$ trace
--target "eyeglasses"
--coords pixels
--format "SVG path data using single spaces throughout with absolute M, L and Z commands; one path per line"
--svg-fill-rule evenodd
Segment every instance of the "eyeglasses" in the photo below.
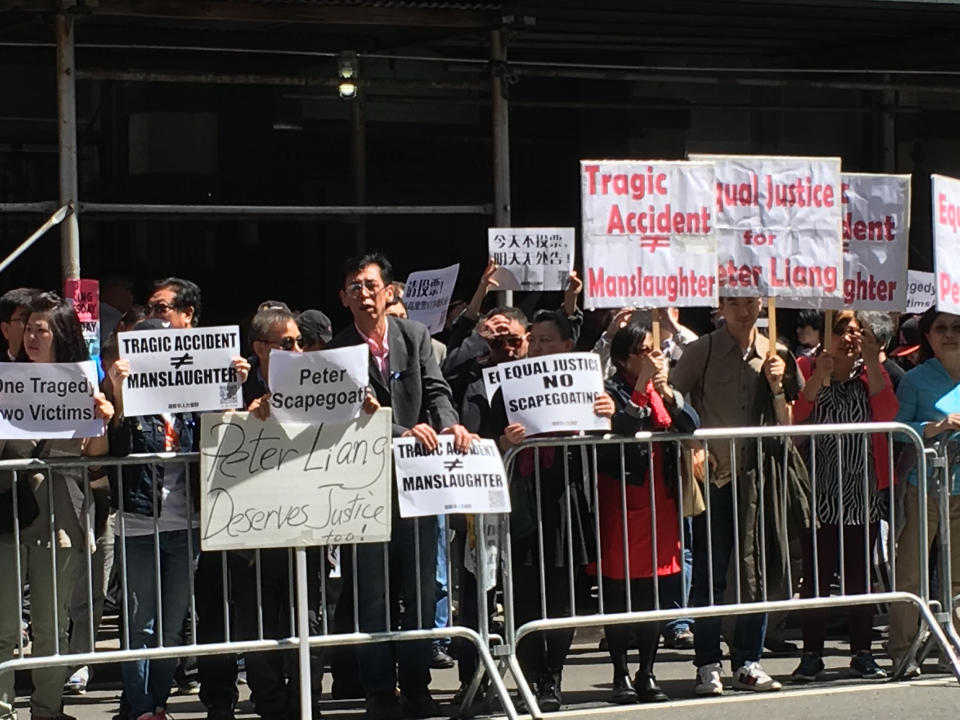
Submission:
M 284 350 L 289 351 L 294 349 L 294 347 L 303 347 L 303 338 L 299 336 L 295 338 L 289 337 L 285 337 L 278 341 L 268 340 L 262 340 L 267 344 L 281 347 Z
M 350 283 L 346 288 L 347 293 L 352 296 L 359 296 L 365 288 L 370 294 L 374 295 L 386 287 L 379 282 L 372 280 L 368 280 L 363 282 L 357 281 Z
M 175 306 L 167 304 L 163 302 L 159 302 L 147 306 L 145 309 L 145 315 L 148 317 L 166 315 L 169 311 L 178 309 Z
M 521 347 L 523 343 L 524 337 L 515 335 L 498 335 L 493 338 L 492 342 L 509 347 L 513 349 L 517 349 Z

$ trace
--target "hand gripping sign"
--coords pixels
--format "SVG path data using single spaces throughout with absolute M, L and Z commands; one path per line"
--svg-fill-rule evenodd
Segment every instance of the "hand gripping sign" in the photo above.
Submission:
M 780 298 L 841 297 L 843 272 L 841 173 L 840 158 L 691 155 L 690 160 L 713 162 L 716 168 L 715 208 L 716 214 L 719 294 L 723 296 L 763 296 Z
M 939 311 L 960 315 L 960 180 L 938 175 L 931 175 L 932 186 L 934 265 L 937 289 L 936 306 Z
M 429 451 L 414 438 L 397 438 L 392 442 L 396 468 L 399 509 L 401 518 L 445 514 L 503 513 L 510 511 L 508 482 L 501 455 L 494 440 L 474 440 L 467 452 L 461 453 L 454 449 L 453 435 L 440 435 L 437 449 Z
M 383 407 L 375 413 L 346 423 L 282 424 L 272 418 L 262 421 L 247 413 L 204 414 L 201 419 L 201 546 L 204 551 L 217 550 L 347 544 L 389 541 L 391 529 L 391 410 Z
M 715 305 L 717 300 L 716 243 L 714 235 L 714 170 L 710 163 L 659 161 L 581 160 L 581 187 L 585 280 L 585 308 L 592 309 L 630 305 L 648 307 Z

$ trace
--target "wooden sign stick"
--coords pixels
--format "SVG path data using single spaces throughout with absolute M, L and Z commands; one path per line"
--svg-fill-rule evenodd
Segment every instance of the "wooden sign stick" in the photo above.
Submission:
M 652 346 L 655 351 L 661 350 L 660 329 L 659 309 L 654 308 L 650 310 L 652 342 Z
M 768 358 L 776 355 L 777 332 L 776 311 L 776 302 L 775 297 L 768 297 L 767 302 L 768 326 L 768 333 L 769 343 Z
M 831 350 L 833 338 L 834 314 L 834 310 L 827 310 L 824 317 L 823 340 L 823 349 L 828 352 Z M 828 376 L 823 379 L 823 387 L 829 387 L 832 379 Z

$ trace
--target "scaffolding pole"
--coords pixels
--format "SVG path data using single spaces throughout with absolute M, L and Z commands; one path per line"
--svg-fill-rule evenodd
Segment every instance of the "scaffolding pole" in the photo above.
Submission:
M 494 183 L 494 223 L 496 227 L 512 227 L 511 204 L 509 140 L 509 105 L 505 90 L 506 58 L 506 50 L 501 30 L 492 30 L 491 35 L 491 91 Z M 503 294 L 503 304 L 513 305 L 513 292 L 507 289 Z
M 55 18 L 56 38 L 57 87 L 60 206 L 75 206 L 78 202 L 78 188 L 76 98 L 74 49 L 74 17 L 65 13 L 58 13 Z M 61 272 L 63 279 L 78 279 L 80 275 L 80 249 L 79 226 L 77 213 L 71 212 L 61 225 Z

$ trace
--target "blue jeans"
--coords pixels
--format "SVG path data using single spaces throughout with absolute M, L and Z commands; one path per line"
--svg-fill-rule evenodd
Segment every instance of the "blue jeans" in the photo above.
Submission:
M 689 603 L 693 571 L 692 534 L 692 518 L 684 518 L 683 524 L 684 542 L 683 553 L 682 586 L 670 584 L 665 585 L 661 592 L 664 596 L 661 601 L 662 608 L 680 608 Z M 682 617 L 666 622 L 663 627 L 663 637 L 672 637 L 683 631 L 689 631 L 694 622 L 692 618 Z M 682 598 L 674 597 L 675 593 L 664 592 L 668 586 L 682 589 Z
M 445 515 L 438 515 L 437 563 L 436 576 L 437 583 L 441 593 L 436 603 L 435 621 L 434 628 L 446 628 L 449 620 L 449 593 L 447 573 L 447 524 Z M 451 641 L 447 639 L 437 640 L 433 644 L 446 649 Z
M 712 535 L 713 585 L 714 605 L 723 605 L 729 565 L 733 549 L 733 543 L 739 541 L 734 536 L 732 482 L 722 487 L 710 486 L 710 514 Z M 731 659 L 734 671 L 745 663 L 760 660 L 766 630 L 767 614 L 737 615 L 734 637 L 731 649 Z M 693 518 L 693 569 L 692 606 L 710 606 L 710 577 L 708 547 L 707 514 L 703 513 Z M 696 623 L 694 664 L 698 667 L 721 662 L 721 617 L 700 618 Z
M 162 644 L 166 647 L 182 644 L 182 630 L 189 606 L 189 579 L 199 547 L 198 532 L 193 531 L 193 557 L 189 556 L 186 529 L 159 533 L 159 573 L 155 566 L 154 535 L 127 537 L 124 545 L 127 585 L 127 607 L 129 615 L 130 649 L 157 647 L 157 598 L 156 579 L 159 574 L 161 588 L 162 620 Z M 122 662 L 121 672 L 125 694 L 132 720 L 166 706 L 177 663 L 177 658 L 158 659 Z

